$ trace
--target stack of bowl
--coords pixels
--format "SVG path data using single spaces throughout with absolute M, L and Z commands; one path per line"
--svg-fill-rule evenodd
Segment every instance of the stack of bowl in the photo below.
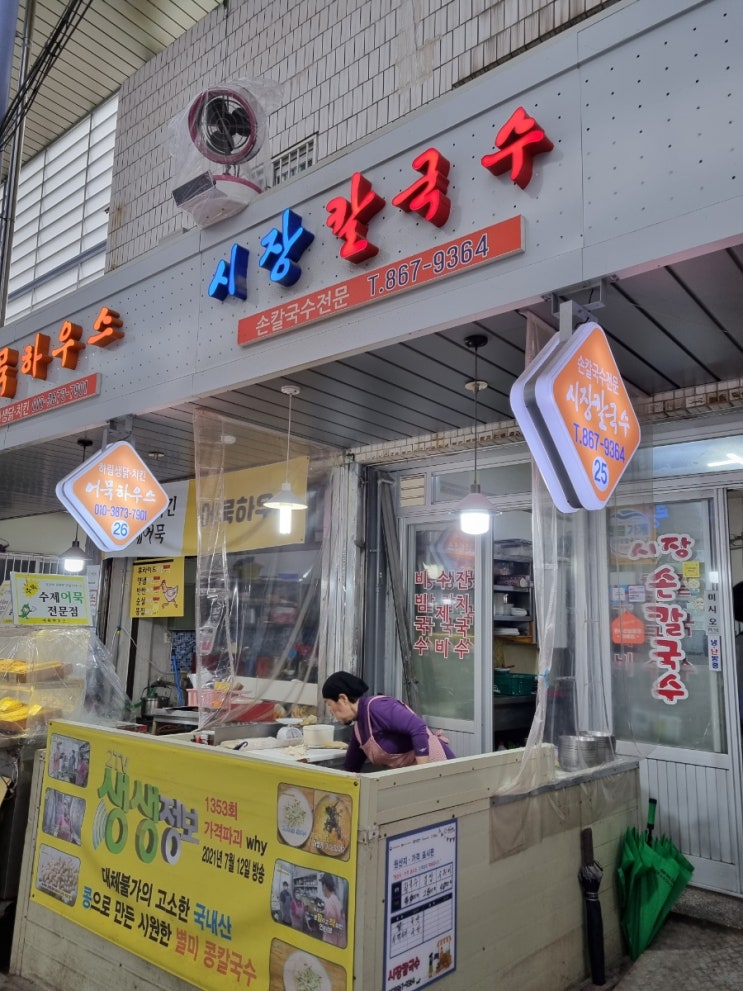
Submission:
M 597 766 L 604 762 L 605 749 L 602 741 L 595 736 L 584 733 L 574 735 L 563 735 L 558 738 L 558 762 L 561 768 L 568 771 L 582 770 Z
M 615 756 L 615 739 L 613 735 L 605 732 L 587 731 L 585 735 L 587 735 L 598 741 L 599 754 L 600 758 L 599 763 L 604 763 L 613 760 Z

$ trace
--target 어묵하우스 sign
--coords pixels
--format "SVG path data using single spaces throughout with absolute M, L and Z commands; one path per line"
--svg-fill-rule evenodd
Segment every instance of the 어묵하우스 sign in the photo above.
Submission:
M 167 509 L 169 500 L 167 494 L 131 444 L 121 441 L 104 448 L 59 482 L 56 487 L 56 495 L 101 551 L 121 550 L 129 545 Z
M 590 321 L 578 327 L 570 339 L 563 341 L 556 337 L 546 346 L 513 385 L 510 398 L 514 414 L 555 504 L 563 512 L 602 509 L 609 499 L 640 443 L 640 426 L 603 330 L 597 323 Z

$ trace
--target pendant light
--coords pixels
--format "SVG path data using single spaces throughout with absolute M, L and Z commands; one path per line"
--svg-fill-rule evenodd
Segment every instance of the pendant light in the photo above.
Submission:
M 79 533 L 79 527 L 76 520 L 75 538 L 73 541 L 71 547 L 59 556 L 59 561 L 64 571 L 70 573 L 79 573 L 83 571 L 86 565 L 90 560 L 85 554 L 80 545 L 78 537 Z M 78 438 L 77 443 L 82 449 L 82 463 L 85 463 L 87 448 L 91 446 L 93 442 L 87 438 Z
M 472 535 L 480 535 L 488 532 L 493 506 L 491 501 L 481 493 L 477 477 L 478 433 L 478 393 L 487 387 L 487 383 L 478 379 L 478 350 L 487 343 L 487 336 L 481 334 L 468 336 L 464 342 L 466 346 L 474 351 L 474 378 L 464 386 L 469 391 L 473 391 L 474 401 L 474 428 L 475 432 L 474 455 L 474 475 L 469 494 L 457 505 L 456 511 L 459 515 L 459 524 L 462 532 Z
M 285 479 L 279 491 L 262 505 L 268 508 L 279 510 L 279 522 L 278 533 L 283 534 L 291 534 L 291 515 L 293 510 L 303 510 L 307 508 L 306 502 L 292 491 L 289 481 L 289 462 L 291 435 L 291 425 L 292 403 L 293 398 L 299 394 L 301 390 L 297 386 L 289 385 L 281 386 L 281 392 L 289 397 L 289 403 L 286 456 L 286 472 Z

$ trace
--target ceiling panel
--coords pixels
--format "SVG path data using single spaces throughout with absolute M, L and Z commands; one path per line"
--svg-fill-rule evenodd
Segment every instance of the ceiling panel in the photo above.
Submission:
M 27 162 L 116 92 L 126 80 L 148 61 L 218 6 L 217 0 L 93 0 L 77 29 L 59 55 L 27 116 L 24 136 L 23 163 Z M 29 69 L 37 58 L 65 10 L 66 0 L 36 0 Z M 19 63 L 17 44 L 11 79 L 11 98 L 17 90 Z M 18 38 L 22 36 L 26 2 L 21 0 L 17 32 Z M 4 163 L 2 175 L 3 180 L 8 166 Z

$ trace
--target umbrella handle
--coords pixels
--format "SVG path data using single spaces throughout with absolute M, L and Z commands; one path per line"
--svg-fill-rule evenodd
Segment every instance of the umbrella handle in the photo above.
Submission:
M 581 830 L 581 858 L 583 866 L 588 866 L 594 862 L 594 858 L 592 832 L 592 828 L 588 827 Z
M 652 835 L 654 827 L 657 804 L 657 799 L 651 798 L 650 797 L 648 805 L 647 820 L 646 827 L 647 825 L 646 836 L 648 845 L 650 845 L 652 840 Z

